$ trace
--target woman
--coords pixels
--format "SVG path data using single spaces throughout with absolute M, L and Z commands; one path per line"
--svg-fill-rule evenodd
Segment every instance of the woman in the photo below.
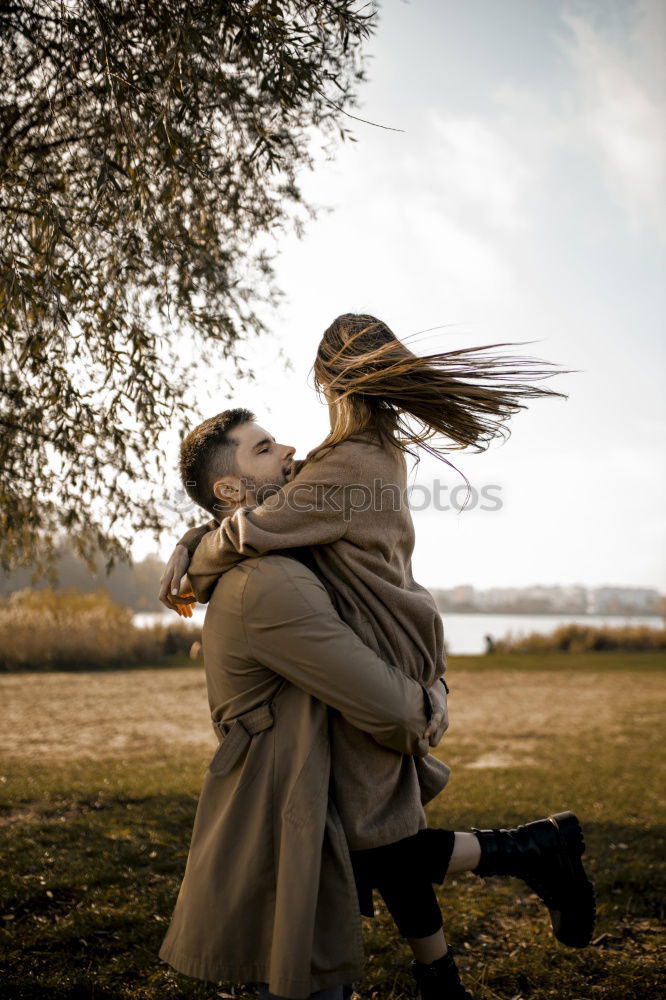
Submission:
M 219 575 L 242 558 L 276 550 L 308 546 L 315 567 L 342 619 L 381 657 L 428 687 L 446 672 L 442 622 L 432 595 L 413 580 L 411 564 L 415 533 L 406 500 L 407 474 L 405 454 L 418 447 L 448 463 L 444 452 L 469 447 L 481 451 L 506 430 L 504 422 L 530 398 L 564 395 L 530 384 L 554 373 L 551 367 L 527 359 L 495 356 L 478 347 L 419 357 L 407 349 L 383 322 L 369 315 L 345 314 L 336 319 L 321 338 L 314 367 L 317 389 L 323 392 L 329 405 L 331 432 L 308 456 L 291 483 L 255 509 L 243 509 L 217 526 L 188 533 L 179 543 L 193 553 L 189 575 L 196 598 L 206 601 Z M 594 923 L 594 893 L 579 860 L 584 848 L 580 826 L 573 813 L 561 813 L 511 830 L 457 831 L 428 829 L 423 807 L 447 784 L 450 768 L 433 757 L 415 758 L 390 753 L 334 714 L 331 737 L 335 797 L 350 848 L 362 913 L 373 916 L 372 889 L 378 888 L 415 957 L 412 967 L 424 1000 L 446 997 L 469 1000 L 444 935 L 433 882 L 442 883 L 447 872 L 470 870 L 478 873 L 522 876 L 547 904 L 557 939 L 574 947 L 589 944 Z M 163 578 L 163 591 L 179 578 L 186 564 L 174 557 Z

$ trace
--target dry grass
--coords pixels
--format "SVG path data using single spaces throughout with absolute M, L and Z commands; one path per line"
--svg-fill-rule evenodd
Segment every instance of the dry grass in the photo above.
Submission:
M 47 753 L 51 760 L 94 758 L 112 753 L 147 754 L 168 751 L 212 751 L 217 744 L 211 727 L 203 668 L 173 667 L 168 674 L 151 669 L 81 673 L 57 672 L 0 675 L 0 702 L 4 705 L 0 738 L 0 752 L 5 756 L 28 759 Z M 510 765 L 535 763 L 530 756 L 546 735 L 565 736 L 572 734 L 621 739 L 616 731 L 625 716 L 655 719 L 664 688 L 659 672 L 647 674 L 639 685 L 628 685 L 620 702 L 609 696 L 607 671 L 557 672 L 555 684 L 552 670 L 500 670 L 497 657 L 491 670 L 448 669 L 450 727 L 439 749 L 444 759 L 449 745 L 453 743 L 458 763 L 477 767 L 480 753 L 498 755 Z M 645 716 L 646 699 L 656 708 Z M 474 658 L 478 667 L 484 662 Z
M 515 638 L 510 634 L 496 643 L 496 651 L 501 652 L 542 653 L 554 651 L 577 653 L 612 650 L 626 652 L 666 650 L 666 628 L 654 628 L 643 625 L 603 626 L 595 626 L 577 623 L 562 624 L 550 633 L 534 632 L 520 638 Z
M 139 628 L 133 625 L 133 611 L 113 603 L 107 592 L 82 593 L 74 588 L 58 591 L 47 589 L 36 591 L 25 589 L 0 600 L 0 671 L 22 671 L 81 670 L 134 665 L 140 663 L 164 661 L 165 667 L 175 655 L 187 653 L 195 640 L 200 638 L 200 630 L 178 621 L 171 624 L 157 624 L 149 628 Z
M 137 754 L 155 754 L 183 750 L 203 753 L 216 742 L 209 718 L 203 667 L 170 667 L 168 672 L 152 669 L 112 670 L 89 673 L 50 672 L 42 674 L 22 673 L 0 675 L 0 700 L 3 704 L 3 724 L 0 733 L 0 754 L 28 761 L 46 753 L 51 761 L 94 759 L 112 754 L 130 758 Z

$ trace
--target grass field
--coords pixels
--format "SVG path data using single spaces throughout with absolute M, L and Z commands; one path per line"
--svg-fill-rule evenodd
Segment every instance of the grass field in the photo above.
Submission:
M 429 810 L 429 823 L 457 829 L 515 824 L 572 808 L 584 822 L 587 868 L 598 892 L 598 922 L 593 946 L 581 951 L 568 950 L 553 939 L 546 909 L 521 881 L 455 876 L 439 891 L 447 934 L 467 986 L 478 1000 L 656 1000 L 666 995 L 664 964 L 664 887 L 663 712 L 666 690 L 663 653 L 450 657 L 448 673 L 450 727 L 437 752 L 453 769 L 449 784 Z M 183 870 L 200 784 L 214 747 L 201 666 L 162 670 L 0 675 L 2 713 L 0 787 L 2 996 L 18 1000 L 160 1000 L 250 996 L 244 991 L 181 977 L 160 962 L 157 953 L 169 920 Z M 380 903 L 378 920 L 365 922 L 366 972 L 358 994 L 378 1000 L 406 1000 L 415 996 L 407 968 L 409 956 Z

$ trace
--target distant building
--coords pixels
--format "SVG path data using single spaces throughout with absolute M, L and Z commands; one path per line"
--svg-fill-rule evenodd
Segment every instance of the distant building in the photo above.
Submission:
M 486 590 L 477 590 L 471 585 L 460 585 L 452 588 L 432 590 L 440 611 L 459 612 L 558 614 L 576 615 L 591 614 L 601 615 L 660 614 L 660 593 L 653 588 L 619 587 L 606 586 L 597 588 L 588 588 L 580 584 L 564 585 L 541 585 L 536 584 L 526 587 L 490 588 Z
M 658 612 L 659 592 L 653 588 L 619 587 L 613 587 L 606 586 L 591 589 L 588 606 L 592 614 L 653 614 Z
M 485 591 L 480 592 L 479 596 L 481 603 L 485 609 L 490 610 L 498 609 L 509 603 L 520 599 L 522 591 L 517 588 L 492 588 Z
M 476 602 L 476 592 L 474 587 L 470 585 L 460 585 L 451 589 L 448 593 L 453 607 L 459 607 L 464 606 L 466 607 L 475 606 Z

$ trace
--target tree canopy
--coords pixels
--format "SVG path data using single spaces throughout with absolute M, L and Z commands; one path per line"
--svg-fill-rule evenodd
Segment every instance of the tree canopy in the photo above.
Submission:
M 338 141 L 352 138 L 344 119 L 365 76 L 363 42 L 375 28 L 376 5 L 350 0 L 217 0 L 89 0 L 28 0 L 0 5 L 0 454 L 2 458 L 0 564 L 5 567 L 49 558 L 59 533 L 66 531 L 84 556 L 100 548 L 110 560 L 125 551 L 137 530 L 163 528 L 160 504 L 139 495 L 136 486 L 152 474 L 159 491 L 160 436 L 182 409 L 188 386 L 202 367 L 213 368 L 223 358 L 244 371 L 239 349 L 244 340 L 266 330 L 260 310 L 279 301 L 272 256 L 260 237 L 303 226 L 317 212 L 301 199 L 298 171 L 312 166 L 312 139 L 320 139 L 330 154 Z

